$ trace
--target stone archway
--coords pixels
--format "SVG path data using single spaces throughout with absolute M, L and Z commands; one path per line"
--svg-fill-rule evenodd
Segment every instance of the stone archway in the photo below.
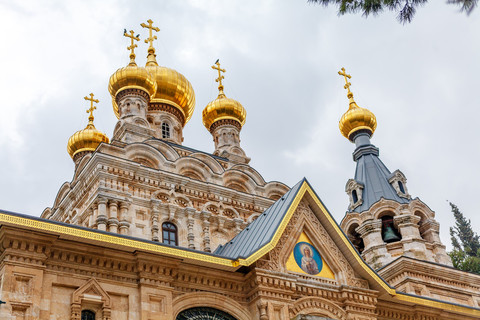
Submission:
M 191 319 L 202 320 L 214 319 L 219 320 L 238 320 L 226 312 L 214 308 L 208 307 L 195 307 L 193 308 L 187 309 L 179 313 L 175 320 L 187 320 Z

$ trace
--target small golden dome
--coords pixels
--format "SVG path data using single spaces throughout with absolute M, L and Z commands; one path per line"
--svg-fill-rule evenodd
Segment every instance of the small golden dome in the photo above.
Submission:
M 156 83 L 156 92 L 151 98 L 151 103 L 165 103 L 173 106 L 179 110 L 183 114 L 184 118 L 183 126 L 189 121 L 194 111 L 195 105 L 195 94 L 191 83 L 180 73 L 172 69 L 166 67 L 160 66 L 156 62 L 148 61 L 146 66 L 146 70 L 153 75 L 153 78 Z
M 130 50 L 130 62 L 126 67 L 118 69 L 110 78 L 108 89 L 114 101 L 117 95 L 117 94 L 126 89 L 136 89 L 144 91 L 150 98 L 156 92 L 157 86 L 154 78 L 144 67 L 138 67 L 135 61 L 135 56 L 134 50 L 137 46 L 134 42 L 140 40 L 139 35 L 135 36 L 132 29 L 128 34 L 125 29 L 124 36 L 130 38 L 132 44 L 126 49 Z M 120 117 L 117 103 L 113 103 L 114 114 L 119 118 Z
M 222 90 L 216 100 L 210 102 L 205 108 L 202 113 L 203 123 L 206 128 L 210 131 L 212 124 L 220 120 L 228 119 L 233 120 L 239 123 L 241 128 L 243 126 L 246 120 L 246 111 L 244 107 L 237 101 L 233 99 L 227 98 Z
M 90 94 L 90 98 L 85 97 L 85 100 L 91 100 L 91 107 L 87 111 L 88 114 L 90 112 L 89 121 L 85 129 L 76 132 L 69 138 L 67 146 L 67 150 L 70 156 L 74 159 L 75 155 L 81 152 L 88 151 L 94 152 L 101 142 L 109 143 L 109 138 L 105 134 L 101 132 L 96 129 L 93 123 L 94 118 L 93 115 L 93 110 L 97 108 L 93 106 L 93 102 L 98 102 L 98 100 L 93 99 L 93 94 Z
M 359 107 L 356 103 L 353 98 L 353 94 L 350 90 L 351 83 L 347 80 L 352 77 L 346 73 L 345 69 L 342 67 L 338 74 L 344 77 L 345 81 L 344 88 L 348 90 L 347 96 L 349 99 L 349 109 L 343 115 L 339 123 L 339 127 L 342 135 L 348 139 L 353 143 L 353 134 L 358 131 L 363 130 L 367 131 L 372 136 L 376 128 L 377 124 L 375 115 L 367 109 Z
M 227 71 L 221 68 L 219 60 L 217 60 L 211 68 L 218 71 L 218 77 L 215 81 L 219 83 L 218 90 L 219 88 L 219 94 L 217 98 L 206 106 L 202 113 L 203 125 L 211 132 L 211 126 L 216 122 L 222 120 L 232 120 L 238 123 L 241 129 L 246 120 L 246 110 L 238 101 L 226 97 L 223 91 L 224 88 L 221 80 L 225 77 L 220 73 L 224 73 Z
M 110 77 L 108 89 L 113 99 L 115 99 L 118 93 L 124 90 L 129 89 L 138 89 L 143 91 L 147 93 L 149 97 L 152 97 L 155 93 L 157 89 L 157 85 L 154 78 L 151 73 L 142 67 L 138 67 L 135 62 L 131 62 L 128 66 L 119 69 Z M 116 103 L 113 106 L 114 112 L 118 119 L 120 117 L 118 107 Z
M 353 142 L 351 138 L 353 133 L 362 130 L 367 130 L 372 136 L 376 128 L 377 124 L 375 115 L 367 109 L 359 107 L 355 102 L 352 95 L 349 108 L 343 115 L 339 123 L 339 127 L 342 135 Z

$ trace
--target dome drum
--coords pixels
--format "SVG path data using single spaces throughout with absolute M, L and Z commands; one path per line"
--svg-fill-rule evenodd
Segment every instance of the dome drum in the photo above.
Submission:
M 152 112 L 161 111 L 167 112 L 175 116 L 182 125 L 183 126 L 186 122 L 184 113 L 180 110 L 183 110 L 179 108 L 171 105 L 171 103 L 155 102 L 150 102 L 148 109 L 148 113 Z
M 215 129 L 221 126 L 227 125 L 231 125 L 235 127 L 240 131 L 242 127 L 240 123 L 236 120 L 230 119 L 221 119 L 216 121 L 210 126 L 210 130 L 209 130 L 212 134 L 215 130 Z

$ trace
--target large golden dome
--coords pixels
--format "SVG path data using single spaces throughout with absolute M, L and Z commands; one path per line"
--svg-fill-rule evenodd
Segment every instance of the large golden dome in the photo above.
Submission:
M 221 92 L 215 100 L 210 102 L 205 108 L 202 113 L 203 123 L 206 128 L 210 131 L 212 124 L 220 120 L 233 120 L 239 123 L 240 127 L 242 127 L 246 120 L 246 111 L 244 107 L 237 101 L 233 99 L 227 98 L 223 92 Z
M 184 118 L 183 126 L 189 121 L 194 111 L 195 105 L 195 94 L 191 83 L 180 73 L 172 69 L 166 67 L 160 66 L 156 62 L 148 61 L 145 69 L 152 75 L 154 80 L 156 83 L 156 92 L 151 98 L 151 103 L 165 103 L 173 106 L 179 110 L 183 114 Z
M 96 129 L 93 123 L 94 118 L 93 115 L 93 110 L 97 108 L 93 106 L 93 102 L 98 102 L 98 100 L 93 99 L 93 94 L 89 94 L 92 96 L 89 98 L 85 97 L 85 100 L 91 100 L 91 106 L 87 113 L 90 113 L 89 117 L 89 121 L 85 129 L 76 132 L 69 138 L 67 146 L 67 150 L 70 156 L 74 159 L 75 155 L 81 152 L 88 151 L 92 152 L 95 151 L 99 144 L 103 142 L 105 143 L 109 143 L 109 139 L 105 134 L 101 132 Z
M 126 67 L 118 69 L 110 78 L 108 88 L 111 95 L 114 100 L 119 92 L 128 89 L 136 89 L 144 91 L 151 98 L 155 93 L 157 89 L 157 85 L 153 76 L 146 68 L 140 67 L 137 66 L 133 60 L 133 64 L 131 61 Z M 118 107 L 116 103 L 113 106 L 114 112 L 118 119 L 120 117 Z
M 352 141 L 351 136 L 356 132 L 362 130 L 366 130 L 371 135 L 373 135 L 377 125 L 376 117 L 372 112 L 367 109 L 359 107 L 355 102 L 352 94 L 352 98 L 350 98 L 350 105 L 348 110 L 343 115 L 339 123 L 339 127 L 341 132 L 343 136 Z

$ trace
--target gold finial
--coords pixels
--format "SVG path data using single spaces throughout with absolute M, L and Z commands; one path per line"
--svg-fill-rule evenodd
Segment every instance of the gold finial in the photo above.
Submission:
M 350 88 L 351 84 L 352 83 L 348 82 L 348 79 L 351 79 L 351 75 L 350 75 L 345 72 L 345 68 L 343 68 L 342 66 L 341 71 L 338 72 L 338 74 L 344 77 L 346 85 L 345 83 L 344 88 L 348 90 L 347 98 L 351 98 L 350 95 L 353 97 L 353 93 L 351 92 L 349 88 Z
M 99 101 L 98 99 L 94 99 L 94 94 L 92 93 L 90 93 L 90 98 L 87 96 L 84 97 L 85 100 L 90 101 L 90 108 L 85 111 L 88 113 L 90 113 L 89 117 L 89 121 L 92 122 L 93 122 L 94 118 L 93 115 L 93 111 L 97 108 L 93 105 L 94 101 L 95 103 L 99 103 Z
M 153 46 L 153 41 L 157 39 L 157 35 L 153 35 L 152 31 L 160 32 L 159 31 L 161 30 L 157 27 L 153 27 L 153 22 L 150 18 L 149 20 L 147 20 L 148 25 L 144 23 L 141 23 L 141 27 L 150 29 L 149 30 L 149 37 L 145 39 L 145 43 L 149 43 L 148 53 L 149 52 L 150 54 L 150 50 L 153 54 L 155 51 L 155 50 Z
M 126 29 L 124 29 L 124 36 L 130 38 L 131 40 L 131 45 L 126 49 L 131 50 L 130 57 L 130 64 L 135 64 L 135 55 L 134 50 L 137 46 L 138 47 L 134 42 L 135 40 L 138 41 L 140 40 L 139 35 L 138 33 L 135 37 L 134 32 L 135 31 L 131 30 L 129 32 L 130 34 L 127 33 Z
M 222 79 L 224 79 L 224 77 L 221 73 L 221 72 L 225 73 L 227 71 L 224 69 L 220 68 L 220 63 L 218 58 L 217 61 L 214 63 L 216 64 L 210 67 L 218 71 L 218 78 L 214 80 L 219 83 L 219 84 L 218 88 L 221 94 L 223 94 L 223 88 Z

